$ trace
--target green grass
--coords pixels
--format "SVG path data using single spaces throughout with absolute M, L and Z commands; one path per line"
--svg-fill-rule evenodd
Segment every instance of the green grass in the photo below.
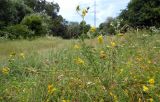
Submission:
M 31 41 L 24 40 L 6 41 L 0 41 L 0 56 L 2 56 L 0 62 L 0 101 L 5 102 L 153 102 L 151 101 L 158 102 L 160 101 L 160 43 L 160 34 L 156 34 L 152 35 L 146 31 L 136 32 L 132 31 L 123 36 L 105 36 L 103 45 L 98 43 L 97 38 L 88 40 L 85 40 L 85 44 L 77 40 L 65 40 L 57 38 L 41 38 Z M 73 49 L 75 44 L 81 47 L 78 49 Z M 151 85 L 150 79 L 156 81 Z M 15 55 L 10 56 L 11 52 L 15 52 Z M 6 69 L 9 68 L 5 74 L 4 69 Z M 112 46 L 114 42 L 117 46 Z M 24 56 L 20 55 L 23 51 Z M 142 89 L 147 86 L 146 90 Z
M 39 38 L 34 40 L 28 41 L 30 40 L 16 40 L 12 41 L 8 40 L 0 40 L 0 50 L 1 48 L 0 53 L 1 58 L 0 60 L 2 60 L 12 53 L 12 52 L 21 53 L 21 52 L 29 54 L 30 53 L 35 51 L 36 52 L 42 52 L 50 50 L 54 50 L 56 51 L 60 49 L 64 49 L 67 46 L 71 46 L 69 45 L 73 42 L 72 41 L 60 39 L 60 38 L 47 37 L 45 38 Z

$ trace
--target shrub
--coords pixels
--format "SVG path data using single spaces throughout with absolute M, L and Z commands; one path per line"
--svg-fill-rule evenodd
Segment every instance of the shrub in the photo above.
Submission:
M 32 14 L 24 17 L 24 18 L 21 23 L 21 24 L 25 25 L 31 30 L 35 32 L 34 36 L 43 36 L 47 34 L 48 32 L 49 34 L 49 24 L 48 23 L 50 19 L 50 17 L 44 14 L 38 13 L 36 14 Z
M 29 38 L 31 38 L 34 34 L 34 32 L 28 29 L 28 27 L 24 25 L 18 24 L 17 25 L 9 26 L 6 28 L 5 27 L 4 33 L 1 34 L 5 34 L 1 36 L 6 36 L 11 39 L 26 38 L 24 39 Z
M 3 38 L 8 38 L 9 35 L 12 35 L 6 31 L 0 30 L 0 37 Z

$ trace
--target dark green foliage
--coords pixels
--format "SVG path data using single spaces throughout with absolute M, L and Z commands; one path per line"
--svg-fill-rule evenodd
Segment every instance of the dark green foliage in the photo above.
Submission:
M 32 38 L 32 37 L 34 34 L 34 32 L 28 29 L 28 27 L 24 25 L 19 24 L 11 26 L 10 26 L 6 28 L 5 27 L 4 35 L 1 36 L 5 36 L 10 39 L 25 38 L 25 39 L 28 38 Z
M 56 16 L 60 9 L 59 5 L 57 3 L 55 4 L 52 2 L 47 2 L 45 6 L 45 13 L 47 13 L 50 17 L 51 15 L 53 19 L 55 16 Z
M 35 35 L 34 33 L 34 36 L 42 36 L 46 35 L 49 31 L 49 28 L 48 21 L 50 21 L 50 19 L 47 15 L 41 14 L 32 14 L 27 16 L 22 20 L 21 24 L 26 25 L 30 30 L 34 31 Z
M 112 35 L 116 33 L 116 30 L 113 24 L 115 23 L 115 19 L 111 17 L 108 17 L 106 21 L 105 22 L 100 24 L 99 29 L 103 35 L 110 34 Z
M 131 0 L 129 4 L 128 5 L 127 9 L 123 10 L 120 15 L 119 18 L 122 18 L 126 24 L 128 24 L 134 27 L 141 26 L 139 27 L 146 26 L 144 27 L 149 26 L 147 27 L 153 26 L 160 27 L 160 0 Z
M 58 13 L 60 8 L 58 4 L 53 2 L 48 2 L 45 0 L 1 0 L 0 3 L 0 30 L 2 30 L 3 28 L 3 31 L 0 36 L 5 35 L 9 35 L 11 39 L 12 37 L 14 40 L 17 36 L 19 39 L 19 34 L 14 34 L 11 38 L 11 35 L 14 33 L 6 34 L 3 33 L 4 32 L 9 32 L 4 30 L 7 30 L 5 29 L 4 29 L 7 25 L 8 26 L 7 28 L 11 26 L 10 30 L 16 24 L 20 24 L 20 23 L 27 26 L 28 28 L 26 29 L 29 29 L 35 33 L 31 35 L 34 37 L 37 36 L 43 36 L 50 33 L 51 29 L 57 32 L 53 32 L 57 34 L 60 33 L 63 35 L 64 29 L 66 29 L 66 27 L 62 24 L 63 20 L 62 21 L 63 17 L 62 16 L 58 16 L 57 13 Z M 57 25 L 53 23 L 56 22 L 57 24 Z M 15 27 L 17 30 L 17 25 Z M 59 19 L 61 19 L 60 20 L 56 20 Z M 54 27 L 52 26 L 55 25 Z M 22 20 L 23 18 L 23 22 Z
M 52 29 L 52 34 L 51 35 L 55 36 L 59 36 L 63 38 L 68 38 L 67 35 L 67 21 L 65 19 L 64 20 L 62 16 L 59 16 L 55 17 L 52 21 L 52 27 L 51 31 Z
M 20 22 L 26 14 L 28 14 L 32 12 L 32 8 L 31 10 L 27 5 L 24 4 L 23 0 L 0 0 L 0 28 L 4 28 L 2 27 L 12 24 L 16 24 Z
M 0 30 L 0 37 L 4 38 L 8 38 L 9 35 L 12 35 L 6 31 Z
M 44 12 L 48 15 L 54 17 L 55 15 L 54 14 L 58 15 L 56 14 L 58 13 L 60 8 L 58 4 L 53 2 L 48 2 L 45 0 L 24 0 L 25 4 L 27 5 L 32 9 L 33 9 L 34 12 L 39 12 L 37 13 Z
M 66 34 L 65 37 L 66 38 L 77 38 L 81 36 L 83 33 L 84 35 L 82 36 L 87 37 L 87 33 L 89 32 L 90 28 L 91 28 L 89 24 L 86 24 L 86 22 L 81 22 L 80 24 L 77 22 L 69 22 L 67 26 L 67 33 L 64 34 Z
M 55 36 L 59 36 L 63 38 L 76 38 L 82 34 L 86 34 L 89 30 L 90 29 L 90 25 L 87 25 L 86 22 L 82 22 L 76 26 L 71 24 L 71 25 L 60 15 L 58 15 L 60 8 L 58 4 L 53 2 L 48 2 L 45 0 L 1 0 L 0 3 L 0 24 L 1 36 L 7 36 L 12 39 L 20 38 L 20 35 L 23 39 L 24 38 L 26 37 L 22 35 L 24 34 L 15 34 L 15 32 L 19 30 L 17 27 L 18 25 L 16 24 L 22 24 L 20 28 L 22 28 L 23 29 L 28 29 L 34 33 L 30 35 L 34 36 L 32 37 L 40 36 L 44 36 L 47 34 Z M 23 28 L 22 25 L 25 25 L 25 27 Z M 15 31 L 12 29 L 15 28 Z M 7 29 L 4 28 L 8 27 L 7 28 Z
M 78 22 L 70 22 L 68 25 L 67 30 L 67 34 L 69 38 L 77 38 L 81 32 L 80 31 L 80 26 Z
M 122 11 L 119 16 L 114 19 L 112 18 L 108 18 L 104 23 L 100 24 L 99 28 L 102 33 L 104 34 L 109 33 L 109 34 L 124 33 L 126 32 L 128 28 L 148 28 L 154 26 L 157 28 L 159 28 L 160 26 L 160 0 L 131 0 L 128 5 L 126 9 L 122 10 Z
M 84 33 L 85 34 L 87 34 L 87 33 L 90 29 L 91 28 L 89 24 L 88 23 L 87 25 L 85 21 L 81 21 L 83 22 L 80 22 L 80 35 Z M 83 31 L 84 29 L 84 32 Z

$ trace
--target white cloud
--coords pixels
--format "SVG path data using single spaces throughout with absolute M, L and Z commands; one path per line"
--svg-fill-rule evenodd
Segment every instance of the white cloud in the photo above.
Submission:
M 105 7 L 105 11 L 101 10 L 97 13 L 97 18 L 98 22 L 101 22 L 106 21 L 104 20 L 108 17 L 115 17 L 115 13 L 114 15 L 115 11 L 114 13 L 116 7 L 114 6 L 116 5 L 111 4 L 110 3 L 106 9 Z
M 93 14 L 93 10 L 94 0 L 46 0 L 48 1 L 52 1 L 57 2 L 60 6 L 60 10 L 59 14 L 63 16 L 66 20 L 72 21 L 76 21 L 80 22 L 81 21 L 81 17 L 76 13 L 76 9 L 75 11 L 77 5 L 79 5 L 83 7 L 87 7 L 89 6 L 91 8 L 89 13 L 86 17 L 87 24 L 88 23 L 92 25 L 93 25 L 94 16 Z M 120 10 L 125 8 L 127 4 L 130 0 L 97 0 L 97 25 L 98 25 L 104 21 L 108 17 L 112 17 L 110 16 L 114 17 L 117 16 L 120 12 Z

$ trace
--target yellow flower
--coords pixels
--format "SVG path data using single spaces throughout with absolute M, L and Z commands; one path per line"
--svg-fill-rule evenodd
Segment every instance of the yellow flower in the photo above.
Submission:
M 142 57 L 137 57 L 136 60 L 140 62 L 141 61 L 143 60 Z
M 120 69 L 120 75 L 124 70 L 125 69 Z
M 108 93 L 113 97 L 114 101 L 114 102 L 118 102 L 118 97 L 114 94 L 112 92 Z
M 110 46 L 108 45 L 105 47 L 110 48 Z
M 49 99 L 48 99 L 44 102 L 49 102 Z
M 12 57 L 16 56 L 16 53 L 15 52 L 11 52 L 10 57 Z
M 126 89 L 125 88 L 124 92 L 126 96 L 130 96 L 128 94 L 128 90 Z
M 20 53 L 20 58 L 21 56 L 24 60 L 25 58 L 25 57 L 24 53 Z
M 82 10 L 82 15 L 83 17 L 86 16 L 87 10 L 85 9 Z
M 84 61 L 80 58 L 78 57 L 76 60 L 77 65 L 78 64 L 80 64 L 84 65 Z
M 92 26 L 90 29 L 90 32 L 96 32 L 96 27 Z
M 80 46 L 76 44 L 75 46 L 74 44 L 74 49 L 80 49 Z
M 149 102 L 153 102 L 154 101 L 152 97 L 151 99 L 150 97 Z
M 148 62 L 148 64 L 151 64 L 152 63 L 149 59 Z
M 99 43 L 102 44 L 103 42 L 103 36 L 101 35 L 99 35 L 98 38 L 97 38 Z
M 114 47 L 116 46 L 116 43 L 115 42 L 111 42 L 111 46 Z
M 106 57 L 106 55 L 104 51 L 100 51 L 100 57 L 101 59 L 105 59 Z
M 143 85 L 143 90 L 144 92 L 148 92 L 149 88 L 147 86 Z
M 70 102 L 70 100 L 62 100 L 62 102 Z
M 149 81 L 149 84 L 154 84 L 155 82 L 156 81 L 152 78 L 153 79 L 149 79 L 148 83 Z
M 5 74 L 9 74 L 10 69 L 8 67 L 4 67 L 3 69 L 2 67 L 2 73 Z
M 138 102 L 142 102 L 142 99 L 140 98 L 139 97 Z
M 56 91 L 56 87 L 55 89 L 52 84 L 49 84 L 48 87 L 48 93 L 51 94 L 55 91 Z

